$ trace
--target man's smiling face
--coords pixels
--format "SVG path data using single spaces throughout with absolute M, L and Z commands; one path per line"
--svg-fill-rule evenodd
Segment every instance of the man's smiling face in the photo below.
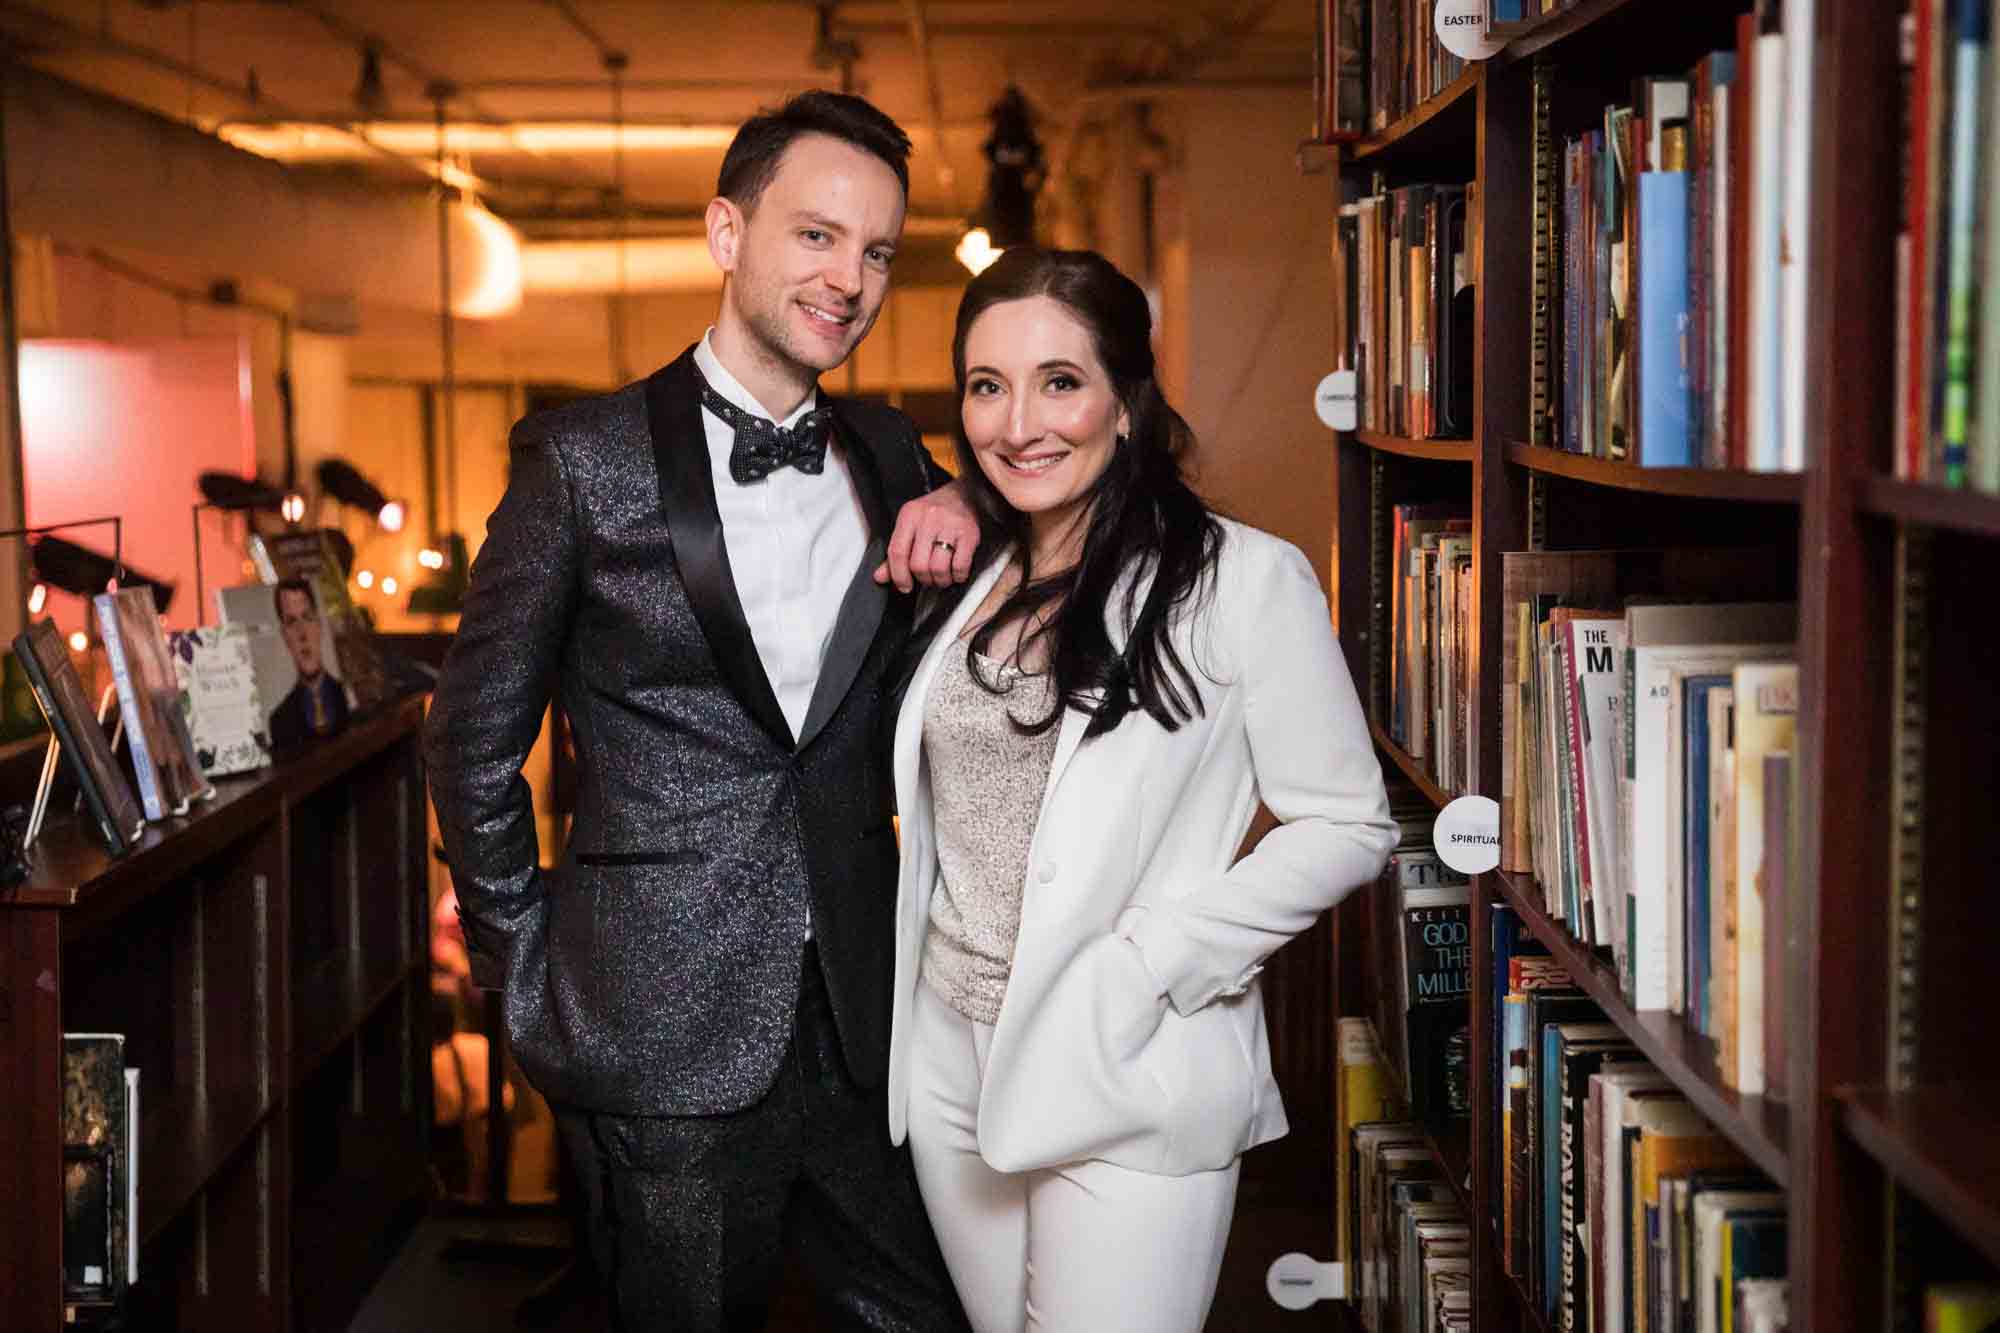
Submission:
M 888 289 L 890 265 L 904 221 L 905 197 L 901 183 L 887 163 L 862 149 L 826 135 L 806 134 L 788 146 L 777 169 L 735 234 L 733 253 L 717 256 L 729 276 L 724 296 L 724 318 L 734 315 L 758 359 L 804 371 L 808 379 L 842 364 L 875 322 Z

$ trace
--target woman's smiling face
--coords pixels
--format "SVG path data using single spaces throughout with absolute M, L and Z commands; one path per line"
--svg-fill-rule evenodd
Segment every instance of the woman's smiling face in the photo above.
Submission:
M 1041 295 L 995 304 L 981 313 L 966 332 L 963 352 L 965 367 L 960 421 L 980 468 L 1010 505 L 1027 516 L 1036 533 L 1064 530 L 1087 512 L 1093 492 L 1131 422 L 1085 325 L 1057 300 Z

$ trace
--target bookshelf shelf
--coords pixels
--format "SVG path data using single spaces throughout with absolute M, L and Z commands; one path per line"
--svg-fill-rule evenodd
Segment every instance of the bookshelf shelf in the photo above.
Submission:
M 1690 17 L 1700 18 L 1703 10 L 1715 15 L 1731 12 L 1731 5 L 1713 0 L 1678 0 L 1676 4 L 1662 5 L 1656 0 L 1584 0 L 1572 7 L 1532 19 L 1494 25 L 1491 34 L 1506 39 L 1507 45 L 1495 60 L 1510 62 L 1553 50 L 1564 55 L 1571 54 L 1567 48 L 1586 42 L 1622 43 L 1665 25 L 1686 26 Z
M 1804 488 L 1804 476 L 1793 473 L 1760 473 L 1729 469 L 1651 468 L 1574 454 L 1552 447 L 1513 443 L 1507 446 L 1507 460 L 1531 471 L 1595 485 L 1668 496 L 1793 505 L 1799 504 Z
M 1859 507 L 1863 512 L 1890 517 L 1909 524 L 1988 537 L 2000 537 L 2000 495 L 1944 487 L 1877 475 L 1866 478 L 1860 488 Z
M 1370 719 L 1370 732 L 1377 746 L 1420 791 L 1429 800 L 1440 809 L 1452 800 L 1452 796 L 1443 790 L 1423 768 L 1420 761 L 1406 752 L 1379 723 Z
M 1789 1124 L 1787 1107 L 1762 1097 L 1744 1097 L 1724 1084 L 1706 1039 L 1691 1030 L 1681 1018 L 1666 1011 L 1636 1011 L 1626 1002 L 1613 967 L 1566 933 L 1535 902 L 1540 893 L 1530 878 L 1502 871 L 1495 874 L 1503 897 L 1567 971 L 1654 1065 L 1667 1074 L 1712 1123 L 1782 1188 L 1790 1175 L 1788 1147 Z
M 1339 233 L 1338 323 L 1349 353 L 1395 347 L 1382 316 L 1409 310 L 1400 244 L 1422 277 L 1432 238 L 1408 227 L 1426 187 L 1470 185 L 1464 251 L 1475 272 L 1473 442 L 1408 440 L 1369 432 L 1336 451 L 1332 567 L 1343 650 L 1364 698 L 1380 703 L 1414 651 L 1450 665 L 1423 677 L 1461 692 L 1475 793 L 1498 798 L 1508 764 L 1501 738 L 1518 632 L 1505 584 L 1507 551 L 1701 548 L 1716 560 L 1712 579 L 1674 570 L 1660 593 L 1673 600 L 1795 600 L 1797 669 L 1782 940 L 1766 936 L 1764 963 L 1797 1033 L 1767 1097 L 1742 1097 L 1722 1079 L 1714 1044 L 1675 1015 L 1630 1006 L 1608 960 L 1565 933 L 1530 876 L 1488 874 L 1468 911 L 1474 1099 L 1481 1118 L 1494 1111 L 1491 914 L 1504 901 L 1681 1095 L 1785 1191 L 1791 1328 L 1846 1328 L 1857 1309 L 1912 1323 L 1928 1272 L 1904 1273 L 1881 1199 L 1900 1190 L 1960 1249 L 2000 1265 L 2000 1082 L 1962 1063 L 1986 1036 L 1962 989 L 2000 939 L 1980 896 L 2000 835 L 1976 793 L 1993 764 L 2000 630 L 1962 609 L 1989 597 L 1979 556 L 2000 534 L 2000 497 L 1890 477 L 1884 428 L 1902 409 L 1897 364 L 1946 354 L 1894 289 L 1911 188 L 1962 184 L 1963 166 L 1910 180 L 1912 162 L 1943 162 L 1957 97 L 1945 47 L 1923 42 L 1910 68 L 1897 57 L 1906 7 L 1865 0 L 1818 0 L 1810 23 L 1742 0 L 1566 0 L 1559 12 L 1508 28 L 1502 52 L 1342 158 L 1364 201 Z M 1806 322 L 1782 331 L 1784 368 L 1809 386 L 1799 430 L 1808 462 L 1803 473 L 1647 468 L 1526 444 L 1533 405 L 1562 389 L 1550 339 L 1603 333 L 1604 307 L 1557 307 L 1567 281 L 1565 166 L 1603 160 L 1605 137 L 1673 118 L 1678 84 L 1688 90 L 1687 189 L 1729 185 L 1701 197 L 1725 223 L 1732 273 L 1755 272 L 1745 187 L 1777 132 L 1780 171 L 1805 189 Z M 1473 1328 L 1545 1333 L 1550 1323 L 1505 1270 L 1499 1239 L 1483 1220 L 1472 1229 Z M 1371 909 L 1339 913 L 1343 996 L 1367 994 L 1402 965 Z M 1470 588 L 1445 581 L 1465 565 L 1397 561 L 1418 506 L 1471 519 Z M 1362 53 L 1408 76 L 1403 33 L 1423 49 L 1423 9 L 1395 0 L 1367 0 L 1367 31 L 1394 39 Z M 1759 310 L 1699 303 L 1691 278 L 1721 251 L 1689 252 L 1690 298 L 1733 363 L 1747 359 Z M 1759 124 L 1754 73 L 1781 50 L 1811 66 L 1810 93 Z M 1504 1178 L 1495 1131 L 1473 1120 L 1471 1206 L 1489 1214 Z M 1377 724 L 1380 762 L 1440 806 L 1453 797 Z M 1896 760 L 1901 806 L 1883 801 L 1885 756 Z M 1904 1067 L 1918 1090 L 1893 1097 L 1880 1089 Z M 1885 921 L 1915 952 L 1883 949 Z M 1944 215 L 1926 211 L 1926 235 L 1944 235 Z M 1739 428 L 1750 407 L 1732 397 L 1726 411 Z M 1747 376 L 1706 387 L 1743 390 Z
M 1355 439 L 1365 447 L 1381 452 L 1430 461 L 1472 463 L 1477 445 L 1471 440 L 1449 439 L 1412 439 L 1364 430 L 1355 432 Z
M 2000 1266 L 2000 1202 L 1995 1201 L 1989 1185 L 2000 1178 L 2000 1115 L 1994 1111 L 1994 1086 L 1983 1087 L 1924 1087 L 1900 1094 L 1880 1088 L 1844 1089 L 1840 1094 L 1843 1127 L 1898 1183 L 1915 1194 L 1982 1251 L 1990 1262 Z
M 1423 156 L 1450 149 L 1469 156 L 1472 150 L 1471 133 L 1475 125 L 1476 98 L 1474 94 L 1480 78 L 1480 67 L 1475 65 L 1386 129 L 1363 139 L 1350 150 L 1354 162 L 1380 166 L 1394 158 Z

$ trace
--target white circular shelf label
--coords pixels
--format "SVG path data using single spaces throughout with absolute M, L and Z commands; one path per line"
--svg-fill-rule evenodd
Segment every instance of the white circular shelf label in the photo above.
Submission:
M 1337 370 L 1322 378 L 1315 391 L 1314 406 L 1319 419 L 1330 429 L 1339 432 L 1351 432 L 1357 428 L 1357 374 L 1351 370 Z
M 1469 875 L 1490 872 L 1497 867 L 1500 849 L 1498 805 L 1493 799 L 1481 796 L 1463 796 L 1449 803 L 1436 818 L 1433 834 L 1434 849 L 1441 860 L 1454 870 Z
M 1347 1298 L 1341 1265 L 1318 1262 L 1306 1254 L 1294 1252 L 1282 1256 L 1273 1262 L 1267 1271 L 1267 1293 L 1276 1305 L 1288 1310 L 1304 1310 L 1321 1300 L 1338 1300 Z
M 1505 43 L 1488 36 L 1488 0 L 1436 0 L 1434 15 L 1434 32 L 1440 43 L 1452 54 L 1468 60 L 1484 60 L 1500 51 Z

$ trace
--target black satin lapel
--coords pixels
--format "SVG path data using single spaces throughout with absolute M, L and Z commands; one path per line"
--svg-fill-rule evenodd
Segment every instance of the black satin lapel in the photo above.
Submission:
M 836 437 L 868 522 L 870 537 L 861 564 L 848 588 L 820 672 L 799 740 L 800 749 L 809 744 L 831 717 L 848 692 L 867 657 L 881 623 L 891 589 L 875 583 L 871 574 L 884 558 L 892 520 L 880 465 L 870 446 L 835 415 Z
M 790 728 L 764 671 L 733 580 L 721 525 L 690 351 L 658 372 L 647 382 L 646 399 L 662 503 L 674 557 L 685 591 L 727 683 L 761 726 L 789 750 L 793 744 Z

